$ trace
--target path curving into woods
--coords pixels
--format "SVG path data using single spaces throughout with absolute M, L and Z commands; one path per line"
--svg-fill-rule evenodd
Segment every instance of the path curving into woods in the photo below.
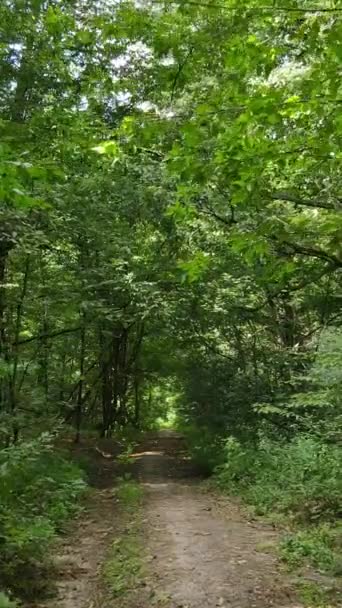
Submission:
M 226 608 L 300 608 L 301 604 L 296 599 L 292 577 L 285 573 L 271 548 L 277 541 L 276 533 L 270 525 L 250 519 L 237 502 L 217 497 L 203 490 L 201 481 L 187 456 L 183 438 L 176 433 L 166 432 L 151 434 L 136 448 L 131 469 L 145 490 L 141 532 L 144 542 L 145 577 L 127 598 L 111 598 L 103 588 L 101 570 L 109 547 L 118 534 L 124 534 L 124 530 L 118 531 L 118 516 L 112 490 L 114 476 L 117 472 L 114 455 L 98 456 L 93 480 L 98 486 L 85 512 L 79 517 L 75 531 L 60 546 L 56 556 L 57 571 L 56 582 L 57 595 L 46 602 L 34 604 L 34 608 L 112 608 L 118 605 L 129 608 L 213 608 L 219 606 Z

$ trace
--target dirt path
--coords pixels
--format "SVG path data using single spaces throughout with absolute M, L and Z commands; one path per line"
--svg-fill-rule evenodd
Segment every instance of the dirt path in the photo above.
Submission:
M 236 503 L 226 500 L 220 500 L 202 491 L 200 481 L 187 457 L 183 439 L 175 434 L 165 432 L 148 438 L 136 451 L 131 469 L 146 491 L 143 518 L 143 531 L 147 575 L 130 597 L 113 599 L 105 592 L 101 572 L 110 545 L 122 531 L 118 525 L 117 507 L 112 490 L 116 469 L 114 458 L 98 458 L 93 476 L 98 486 L 90 501 L 90 507 L 80 516 L 72 536 L 60 543 L 57 556 L 56 596 L 47 602 L 36 604 L 34 608 L 112 608 L 117 605 L 129 608 L 210 608 L 220 606 L 224 608 L 298 608 L 302 605 L 296 600 L 291 578 L 283 572 L 273 552 L 265 548 L 276 541 L 276 533 L 270 526 L 254 521 L 250 521 Z
M 270 526 L 248 521 L 236 504 L 219 504 L 209 495 L 203 493 L 194 479 L 191 467 L 182 452 L 182 440 L 172 435 L 165 434 L 158 437 L 151 437 L 142 447 L 141 453 L 136 455 L 138 475 L 147 492 L 147 533 L 150 564 L 152 594 L 156 603 L 164 603 L 173 608 L 209 608 L 219 606 L 230 608 L 265 608 L 273 606 L 279 608 L 293 608 L 301 606 L 295 599 L 291 583 L 284 574 L 280 572 L 277 560 L 272 553 L 266 553 L 260 550 L 276 540 L 275 532 Z

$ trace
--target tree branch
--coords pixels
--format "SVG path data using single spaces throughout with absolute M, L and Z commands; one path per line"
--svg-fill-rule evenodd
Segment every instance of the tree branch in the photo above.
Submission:
M 98 362 L 95 360 L 84 372 L 82 375 L 83 377 L 79 380 L 78 381 L 73 388 L 70 393 L 66 400 L 67 401 L 71 400 L 77 390 L 79 386 L 80 382 L 84 381 L 85 375 L 86 377 L 88 373 L 94 369 Z
M 66 334 L 78 331 L 82 328 L 81 327 L 78 327 L 74 328 L 68 328 L 49 333 L 44 333 L 21 340 L 19 340 L 15 342 L 13 342 L 13 346 L 16 346 L 28 343 L 39 340 L 47 339 L 57 337 Z
M 272 200 L 280 200 L 293 203 L 296 205 L 305 206 L 313 208 L 320 208 L 334 211 L 334 207 L 323 201 L 315 199 L 311 200 L 303 199 L 297 196 L 287 192 L 280 191 L 269 195 Z
M 202 1 L 190 0 L 170 0 L 167 2 L 164 0 L 151 0 L 151 4 L 160 4 L 179 5 L 177 6 L 186 5 L 193 6 L 198 8 L 221 9 L 228 12 L 241 12 L 246 11 L 254 13 L 262 13 L 266 12 L 283 13 L 291 12 L 304 13 L 337 13 L 342 11 L 342 8 L 325 8 L 315 7 L 307 8 L 287 7 L 265 6 L 256 7 L 250 6 L 241 7 L 233 6 L 231 7 L 221 3 L 214 3 Z
M 231 217 L 229 217 L 221 216 L 211 209 L 207 207 L 203 207 L 200 203 L 200 206 L 197 206 L 198 211 L 203 214 L 210 216 L 214 218 L 218 221 L 230 227 L 235 224 L 237 224 L 237 222 L 234 216 L 234 209 L 232 206 L 230 209 L 231 213 Z
M 342 268 L 342 260 L 341 260 L 332 254 L 326 252 L 318 248 L 302 246 L 288 241 L 281 241 L 281 245 L 282 244 L 292 249 L 293 252 L 301 255 L 305 255 L 311 257 L 315 257 L 323 260 L 329 262 L 334 265 L 335 268 Z
M 179 79 L 182 72 L 193 52 L 194 48 L 192 46 L 184 59 L 182 63 L 179 63 L 177 72 L 176 72 L 172 87 L 171 93 L 171 97 L 170 101 L 172 102 L 174 98 L 175 92 L 177 85 Z

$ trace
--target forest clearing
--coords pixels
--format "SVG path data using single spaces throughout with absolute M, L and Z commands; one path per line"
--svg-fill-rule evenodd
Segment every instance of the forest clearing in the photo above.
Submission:
M 342 107 L 342 8 L 340 0 L 0 0 L 0 608 L 146 608 L 154 605 L 160 608 L 336 608 L 341 606 L 342 544 L 342 181 L 341 177 Z

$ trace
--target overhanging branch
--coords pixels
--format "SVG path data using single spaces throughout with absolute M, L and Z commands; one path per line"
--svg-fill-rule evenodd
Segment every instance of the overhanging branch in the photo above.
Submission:
M 79 326 L 80 327 L 68 328 L 49 333 L 44 333 L 37 335 L 21 340 L 20 340 L 13 342 L 13 346 L 17 346 L 35 341 L 40 340 L 48 339 L 75 332 L 79 331 L 82 328 Z
M 325 201 L 314 199 L 310 200 L 301 198 L 288 192 L 280 191 L 281 192 L 276 192 L 269 195 L 272 200 L 279 200 L 296 204 L 294 205 L 304 206 L 312 208 L 319 208 L 334 211 L 335 207 Z
M 337 257 L 336 256 L 318 248 L 306 246 L 304 246 L 287 241 L 282 240 L 280 244 L 284 245 L 292 250 L 292 252 L 301 255 L 305 255 L 309 257 L 315 257 L 331 263 L 335 268 L 335 269 L 342 268 L 342 260 Z

